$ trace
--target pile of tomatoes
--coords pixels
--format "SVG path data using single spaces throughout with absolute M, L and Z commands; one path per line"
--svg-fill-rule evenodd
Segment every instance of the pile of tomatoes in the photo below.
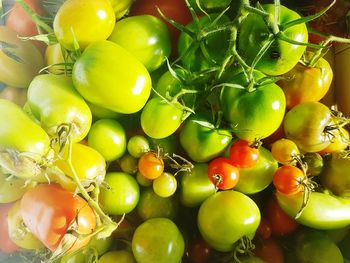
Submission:
M 350 169 L 348 118 L 332 106 L 320 102 L 330 88 L 333 78 L 333 69 L 323 57 L 335 42 L 350 43 L 343 31 L 332 37 L 329 31 L 320 32 L 316 22 L 330 11 L 335 2 L 325 4 L 322 10 L 278 1 L 186 0 L 98 0 L 16 0 L 15 4 L 1 14 L 0 45 L 0 262 L 51 262 L 60 263 L 101 262 L 145 263 L 308 262 L 348 262 L 350 241 L 350 177 L 346 172 Z M 309 42 L 310 33 L 320 38 Z

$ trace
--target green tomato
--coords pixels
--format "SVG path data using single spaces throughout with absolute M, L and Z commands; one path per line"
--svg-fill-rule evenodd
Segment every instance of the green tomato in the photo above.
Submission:
M 150 151 L 150 147 L 149 142 L 144 136 L 139 135 L 135 135 L 130 138 L 127 144 L 127 148 L 129 153 L 134 157 L 137 158 L 141 157 L 144 153 Z
M 180 263 L 184 254 L 185 246 L 183 236 L 175 224 L 170 219 L 164 218 L 153 218 L 147 220 L 136 228 L 132 240 L 132 250 L 136 260 L 139 263 Z
M 131 155 L 127 153 L 119 160 L 119 163 L 120 167 L 123 172 L 131 174 L 135 174 L 138 170 L 138 158 L 136 158 Z
M 255 87 L 255 89 L 251 91 L 226 86 L 222 89 L 220 96 L 220 102 L 225 119 L 235 127 L 235 134 L 241 139 L 253 142 L 256 139 L 262 139 L 267 137 L 277 130 L 281 124 L 284 117 L 286 103 L 285 96 L 281 88 L 273 83 L 271 83 Z M 247 88 L 248 84 L 244 74 L 240 73 L 227 82 L 233 84 L 237 84 Z M 264 77 L 262 73 L 255 71 L 254 76 L 256 81 Z
M 112 33 L 109 38 L 109 40 L 114 42 L 127 50 L 131 53 L 141 62 L 142 62 L 149 72 L 151 72 L 159 68 L 164 63 L 166 58 L 170 56 L 171 47 L 170 36 L 166 24 L 157 17 L 149 15 L 144 15 L 140 16 L 131 16 L 118 21 Z
M 346 158 L 338 154 L 332 154 L 331 159 L 326 163 L 325 167 L 322 172 L 321 177 L 321 181 L 323 186 L 328 189 L 336 195 L 339 196 L 346 197 L 346 198 L 350 197 L 350 187 L 349 189 L 350 181 L 350 177 L 349 173 L 350 165 L 350 158 Z
M 112 251 L 108 252 L 101 257 L 98 261 L 98 263 L 136 263 L 136 262 L 132 253 L 126 250 L 121 250 L 117 251 Z
M 133 0 L 109 0 L 112 5 L 113 9 L 114 9 L 116 18 L 117 20 L 124 16 L 128 11 L 130 7 L 133 3 Z
M 173 195 L 175 192 L 177 188 L 177 181 L 174 175 L 165 172 L 162 174 L 153 181 L 153 189 L 155 193 L 161 197 L 165 198 Z
M 280 75 L 285 73 L 292 69 L 298 62 L 304 53 L 306 48 L 305 45 L 292 44 L 281 39 L 280 35 L 277 34 L 272 40 L 272 44 L 258 62 L 255 68 L 268 75 Z M 251 65 L 260 50 L 267 42 L 270 31 L 263 18 L 260 14 L 250 13 L 242 22 L 240 25 L 239 32 L 238 47 L 240 55 Z M 281 29 L 280 34 L 294 41 L 307 43 L 308 39 L 308 32 L 305 23 L 302 23 L 283 29 L 283 25 L 295 20 L 301 18 L 299 14 L 292 10 L 282 5 L 280 7 L 279 21 L 277 23 Z M 262 6 L 265 12 L 269 13 L 269 19 L 273 20 L 276 19 L 276 13 L 274 4 L 267 4 Z
M 106 253 L 112 245 L 113 241 L 113 237 L 112 236 L 105 238 L 97 238 L 96 235 L 94 235 L 88 245 L 88 248 L 94 249 L 97 253 L 98 255 L 102 255 Z
M 151 145 L 151 149 L 156 150 L 159 148 L 160 149 L 165 153 L 172 154 L 172 153 L 176 153 L 178 149 L 178 140 L 176 134 L 173 134 L 165 138 L 159 139 L 157 139 L 149 137 L 149 138 Z
M 79 252 L 68 254 L 69 255 L 64 255 L 59 262 L 62 263 L 82 263 L 89 262 L 89 256 L 84 253 L 86 251 L 77 251 Z
M 230 40 L 230 32 L 226 30 L 227 31 L 220 31 L 205 37 L 205 38 L 200 41 L 202 46 L 205 48 L 207 54 L 204 54 L 203 49 L 198 45 L 198 39 L 193 39 L 190 35 L 183 31 L 181 33 L 178 42 L 178 52 L 181 59 L 182 65 L 187 69 L 192 72 L 205 70 L 213 67 L 222 64 L 229 46 Z M 204 16 L 199 19 L 199 29 L 204 29 L 209 26 L 218 25 L 223 24 L 231 20 L 225 15 L 221 16 L 216 22 L 217 14 L 212 14 L 209 16 Z M 191 31 L 197 32 L 198 31 L 196 23 L 192 22 L 187 25 L 186 28 Z M 216 21 L 215 25 L 212 21 Z
M 139 172 L 137 172 L 136 177 L 136 179 L 140 186 L 147 187 L 151 186 L 153 182 L 153 180 L 151 179 L 149 179 L 145 177 Z
M 154 192 L 152 188 L 145 188 L 141 193 L 139 202 L 137 206 L 137 210 L 138 214 L 141 218 L 141 219 L 145 221 L 151 218 L 163 217 L 165 218 L 174 219 L 177 214 L 178 206 L 178 201 L 176 196 L 172 196 L 165 198 L 161 197 Z
M 253 238 L 260 223 L 260 212 L 258 207 L 252 199 L 242 193 L 234 191 L 220 191 L 211 196 L 202 203 L 199 210 L 197 221 L 199 230 L 202 236 L 212 248 L 222 252 L 227 252 L 233 250 L 237 242 L 243 237 Z
M 208 176 L 208 163 L 196 163 L 192 169 L 183 173 L 180 180 L 180 199 L 182 204 L 187 207 L 193 207 L 198 206 L 205 200 L 216 192 L 215 186 L 210 180 Z
M 146 103 L 150 95 L 151 89 L 151 78 L 146 68 L 131 54 L 118 45 L 110 41 L 99 41 L 91 44 L 85 49 L 83 53 L 78 59 L 74 65 L 72 75 L 74 85 L 80 94 L 89 102 L 113 111 L 126 114 L 134 113 L 142 109 Z
M 126 150 L 126 146 L 127 140 L 125 131 L 122 125 L 118 121 L 111 119 L 102 119 L 97 121 L 92 125 L 88 135 L 88 144 L 93 148 L 99 152 L 104 157 L 107 162 L 113 161 L 123 156 Z
M 82 1 L 78 0 L 66 0 L 60 7 L 56 15 L 55 16 L 53 26 L 55 35 L 60 44 L 65 48 L 72 51 L 77 49 L 76 43 L 82 49 L 86 48 L 91 43 L 107 39 L 111 33 L 115 25 L 115 14 L 113 9 L 109 0 L 101 0 L 97 1 L 93 0 L 86 0 Z
M 12 87 L 27 88 L 32 80 L 39 72 L 44 66 L 44 61 L 43 57 L 38 49 L 29 41 L 23 41 L 18 38 L 18 34 L 14 31 L 9 28 L 10 27 L 0 26 L 0 38 L 2 42 L 0 52 L 0 82 Z
M 327 132 L 327 128 L 331 127 L 332 121 L 332 115 L 331 111 L 328 107 L 323 104 L 319 102 L 306 102 L 297 105 L 287 112 L 284 121 L 284 129 L 286 137 L 291 140 L 295 142 L 299 149 L 305 152 L 318 152 L 326 148 L 331 142 L 331 137 Z
M 0 171 L 0 203 L 10 203 L 17 200 L 21 198 L 24 194 L 31 186 L 31 184 L 26 183 L 26 180 L 21 178 L 15 177 L 8 177 L 7 175 Z
M 36 238 L 29 230 L 25 225 L 22 218 L 21 213 L 21 206 L 20 201 L 17 201 L 11 208 L 8 213 L 8 230 L 10 239 L 18 246 L 21 248 L 32 250 L 39 249 L 44 247 L 43 243 Z
M 107 213 L 113 215 L 120 215 L 131 212 L 136 206 L 139 200 L 140 190 L 135 178 L 127 173 L 121 172 L 111 172 L 106 174 L 105 181 L 108 187 L 106 188 L 101 188 L 99 199 L 102 206 Z
M 95 105 L 91 103 L 87 102 L 88 105 L 92 113 L 94 120 L 103 119 L 112 119 L 117 118 L 121 116 L 122 115 L 118 113 L 102 107 L 100 106 Z
M 180 126 L 183 121 L 184 112 L 181 108 L 178 103 L 170 104 L 159 97 L 156 97 L 149 100 L 143 109 L 141 115 L 141 126 L 146 135 L 152 138 L 159 139 L 165 138 L 173 134 Z
M 12 102 L 6 100 L 0 99 L 0 111 L 2 115 L 1 119 L 4 124 L 0 126 L 0 164 L 2 167 L 4 172 L 23 178 L 33 178 L 41 173 L 41 168 L 40 166 L 45 158 L 49 158 L 50 149 L 50 139 L 46 132 L 37 124 L 18 106 Z M 19 155 L 20 152 L 23 155 Z
M 295 252 L 298 259 L 298 262 L 303 263 L 326 263 L 330 262 L 339 263 L 343 263 L 344 261 L 342 254 L 340 250 L 337 246 L 326 234 L 312 230 L 308 230 L 310 231 L 305 231 L 297 236 L 296 243 L 296 248 Z
M 61 75 L 46 74 L 46 75 L 37 75 L 30 84 L 27 95 L 28 97 L 28 104 L 32 113 L 36 119 L 40 121 L 42 127 L 52 136 L 57 136 L 58 128 L 63 125 L 70 124 L 70 135 L 73 142 L 78 142 L 85 138 L 91 126 L 92 118 L 91 110 L 90 109 L 84 100 L 74 88 L 71 78 Z
M 316 229 L 324 230 L 341 228 L 350 225 L 350 200 L 343 198 L 330 195 L 325 193 L 315 192 L 310 192 L 306 207 L 303 210 L 300 216 L 296 219 L 300 224 Z M 277 200 L 280 206 L 290 217 L 294 218 L 301 209 L 303 200 L 303 193 L 301 193 L 290 195 L 284 195 L 278 192 L 276 194 Z
M 250 168 L 239 168 L 239 175 L 240 175 L 238 183 L 235 187 L 235 190 L 239 191 L 245 194 L 254 194 L 259 192 L 267 188 L 271 184 L 274 174 L 278 167 L 278 163 L 273 157 L 270 151 L 260 146 L 259 151 L 259 156 L 258 161 L 256 165 Z
M 186 121 L 180 133 L 180 141 L 181 145 L 192 160 L 196 162 L 207 162 L 218 156 L 222 154 L 229 145 L 232 139 L 231 133 L 227 130 L 213 127 L 215 126 L 208 121 L 208 117 L 201 115 L 195 115 Z

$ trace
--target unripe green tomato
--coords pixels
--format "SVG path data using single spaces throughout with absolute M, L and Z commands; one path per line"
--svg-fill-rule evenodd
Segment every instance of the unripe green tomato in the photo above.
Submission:
M 68 56 L 66 62 L 62 52 L 62 46 L 58 43 L 47 46 L 45 52 L 45 60 L 46 64 L 49 68 L 48 69 L 49 72 L 55 74 L 61 74 L 67 72 L 66 69 L 70 68 L 69 67 L 62 64 L 63 63 L 68 62 L 66 63 L 71 63 L 73 62 Z M 57 64 L 61 64 L 62 65 L 57 65 Z
M 135 56 L 139 61 L 143 63 L 149 72 L 151 72 L 159 68 L 165 61 L 166 57 L 169 57 L 171 49 L 170 36 L 166 24 L 157 17 L 149 15 L 143 15 L 141 16 L 131 16 L 118 21 L 115 26 L 113 31 L 109 38 L 109 40 L 114 42 L 127 50 Z
M 0 38 L 2 43 L 1 46 L 2 46 L 0 54 L 0 82 L 4 83 L 9 86 L 14 87 L 23 88 L 27 88 L 32 80 L 39 72 L 44 66 L 44 61 L 43 57 L 38 49 L 29 41 L 23 41 L 18 38 L 18 34 L 14 31 L 9 28 L 10 27 L 0 26 Z
M 127 148 L 129 153 L 134 157 L 137 158 L 141 157 L 143 153 L 150 151 L 150 147 L 149 142 L 144 136 L 139 135 L 135 135 L 130 138 L 127 144 Z
M 73 142 L 78 142 L 85 138 L 91 126 L 92 118 L 91 110 L 90 109 L 84 100 L 74 88 L 71 78 L 63 75 L 46 74 L 36 76 L 30 84 L 27 95 L 28 97 L 28 103 L 32 113 L 40 122 L 42 127 L 47 131 L 50 136 L 57 136 L 57 128 L 66 124 L 71 125 L 70 130 L 70 137 Z
M 98 261 L 98 263 L 136 263 L 135 259 L 134 259 L 133 255 L 130 251 L 124 250 L 121 250 L 117 251 L 112 251 L 108 252 L 101 257 Z
M 115 14 L 110 2 L 107 0 L 101 0 L 97 1 L 93 0 L 67 0 L 62 5 L 55 16 L 53 26 L 56 37 L 60 44 L 67 49 L 73 51 L 77 49 L 75 42 L 76 42 L 82 50 L 91 43 L 98 41 L 107 39 L 114 27 L 115 23 Z
M 174 175 L 164 172 L 161 176 L 157 177 L 153 182 L 153 189 L 156 194 L 163 198 L 168 197 L 174 194 L 177 188 L 177 181 Z
M 151 91 L 151 79 L 149 73 L 142 63 L 137 60 L 133 55 L 118 45 L 110 41 L 99 41 L 91 44 L 85 49 L 82 55 L 78 58 L 73 67 L 72 77 L 75 87 L 78 91 L 88 102 L 119 113 L 129 114 L 137 112 L 143 108 L 149 98 Z
M 144 187 L 148 187 L 152 185 L 153 182 L 154 181 L 145 177 L 139 172 L 137 172 L 136 177 L 136 179 L 139 185 Z
M 114 9 L 116 18 L 117 20 L 124 16 L 128 11 L 130 7 L 133 3 L 135 1 L 131 0 L 121 0 L 123 1 L 117 0 L 109 0 L 112 5 L 113 9 Z
M 113 215 L 120 215 L 131 212 L 136 206 L 139 200 L 140 191 L 137 182 L 135 178 L 129 174 L 122 172 L 112 172 L 106 174 L 105 181 L 108 187 L 106 188 L 101 188 L 99 199 L 101 204 L 103 208 L 108 214 Z
M 110 119 L 102 119 L 97 121 L 92 125 L 88 135 L 88 145 L 100 152 L 107 162 L 113 161 L 123 156 L 124 152 L 125 153 L 127 141 L 125 131 L 122 125 L 118 121 Z
M 138 159 L 134 157 L 127 153 L 119 160 L 119 164 L 122 171 L 131 174 L 135 174 L 138 170 Z

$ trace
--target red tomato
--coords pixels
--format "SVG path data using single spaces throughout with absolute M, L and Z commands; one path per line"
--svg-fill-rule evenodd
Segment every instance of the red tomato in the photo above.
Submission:
M 276 170 L 276 171 L 273 178 L 273 183 L 277 191 L 279 191 L 279 192 L 287 195 L 291 194 L 295 194 L 303 190 L 304 189 L 303 180 L 305 177 L 304 173 L 298 168 L 294 166 L 288 165 L 284 165 Z
M 220 157 L 213 160 L 209 163 L 208 170 L 208 176 L 209 178 L 216 187 L 222 190 L 225 190 L 233 188 L 238 183 L 239 179 L 239 172 L 238 168 L 233 165 L 230 159 L 222 158 L 224 157 Z
M 230 149 L 230 158 L 232 161 L 233 165 L 234 165 L 239 168 L 248 168 L 252 167 L 258 162 L 259 154 L 259 149 L 251 145 L 248 141 L 240 140 L 239 140 L 232 145 Z
M 281 247 L 278 242 L 274 239 L 272 238 L 265 240 L 261 242 L 257 242 L 253 254 L 262 259 L 267 263 L 282 263 L 285 261 L 284 258 L 284 253 Z
M 87 203 L 87 202 L 80 197 L 64 189 L 60 186 L 56 184 L 41 184 L 27 191 L 22 198 L 21 203 L 21 213 L 24 223 L 35 236 L 48 248 L 53 251 L 59 246 L 62 239 L 64 238 L 72 223 L 76 224 L 75 231 L 79 234 L 87 235 L 92 233 L 96 225 L 96 220 L 94 212 Z M 86 244 L 91 238 L 82 239 L 77 239 L 73 247 L 68 250 L 72 251 Z
M 190 245 L 186 254 L 188 258 L 190 263 L 205 263 L 209 262 L 210 257 L 212 253 L 212 250 L 207 243 L 202 239 L 196 239 L 198 240 L 194 240 Z
M 276 236 L 280 236 L 287 235 L 292 233 L 298 228 L 299 224 L 292 218 L 287 215 L 280 207 L 274 198 L 271 198 L 267 204 L 266 211 L 266 217 L 270 224 L 272 232 L 272 234 Z
M 16 3 L 11 10 L 7 18 L 6 22 L 6 26 L 7 26 L 17 32 L 21 36 L 34 36 L 39 34 L 37 28 L 36 24 L 34 23 L 32 19 L 20 5 Z M 25 0 L 24 2 L 36 13 L 40 16 L 44 16 L 45 12 L 41 4 L 41 0 Z M 43 42 L 33 41 L 34 44 L 43 52 L 45 46 Z
M 12 241 L 9 236 L 8 231 L 8 221 L 7 219 L 8 213 L 11 208 L 13 204 L 14 203 L 8 203 L 6 204 L 0 204 L 0 252 L 9 254 L 15 252 L 19 250 L 19 247 L 14 243 Z
M 271 237 L 272 231 L 270 222 L 265 218 L 263 217 L 260 222 L 259 226 L 256 233 L 257 233 L 258 237 L 259 236 L 263 239 L 269 239 Z
M 130 11 L 130 15 L 141 15 L 146 14 L 153 15 L 162 19 L 163 19 L 159 12 L 158 13 L 157 6 L 165 16 L 183 25 L 185 25 L 192 21 L 192 17 L 186 5 L 185 0 L 175 0 L 177 1 L 169 0 L 137 0 L 132 6 Z M 166 21 L 172 40 L 172 49 L 173 51 L 177 50 L 176 45 L 177 47 L 177 40 L 181 31 L 178 30 L 167 22 Z

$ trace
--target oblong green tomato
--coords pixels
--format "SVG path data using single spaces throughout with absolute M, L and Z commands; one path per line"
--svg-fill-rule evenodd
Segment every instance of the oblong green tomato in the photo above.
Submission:
M 132 240 L 132 250 L 136 260 L 139 263 L 180 263 L 183 256 L 185 247 L 184 238 L 174 222 L 166 218 L 152 218 L 144 222 L 136 228 Z
M 31 186 L 30 184 L 26 184 L 26 180 L 21 178 L 14 177 L 9 177 L 0 171 L 0 203 L 9 203 L 17 200 L 21 198 L 23 195 Z
M 196 163 L 192 169 L 183 173 L 180 180 L 180 200 L 183 205 L 189 207 L 193 207 L 198 206 L 205 200 L 210 196 L 214 194 L 216 191 L 215 185 L 211 182 L 208 176 L 208 163 Z
M 176 104 L 170 104 L 159 97 L 156 97 L 149 100 L 143 109 L 141 115 L 141 126 L 146 135 L 152 138 L 159 139 L 167 137 L 173 134 L 180 126 L 183 120 L 184 111 Z
M 46 132 L 37 124 L 18 106 L 11 101 L 0 99 L 0 108 L 2 125 L 0 125 L 0 165 L 4 170 L 4 172 L 23 178 L 32 178 L 41 173 L 41 169 L 40 165 L 43 163 L 43 159 L 51 152 L 50 143 L 50 139 Z
M 258 161 L 256 165 L 250 168 L 239 168 L 240 178 L 237 185 L 235 186 L 235 190 L 239 191 L 246 194 L 252 194 L 257 193 L 263 190 L 269 186 L 272 181 L 274 174 L 278 167 L 278 163 L 273 157 L 270 151 L 263 147 L 259 147 L 259 156 Z
M 343 256 L 340 250 L 336 244 L 324 233 L 312 230 L 303 230 L 305 231 L 299 234 L 296 239 L 296 245 L 295 252 L 299 263 L 326 263 L 330 262 L 339 263 L 343 263 L 344 261 Z
M 0 26 L 0 38 L 2 42 L 0 52 L 0 82 L 4 83 L 12 87 L 27 88 L 32 80 L 39 72 L 44 66 L 44 61 L 43 57 L 38 49 L 29 41 L 23 41 L 18 38 L 18 34 L 14 31 L 9 28 L 4 26 Z
M 112 5 L 113 9 L 114 9 L 116 18 L 117 20 L 124 16 L 128 11 L 133 2 L 133 0 L 109 0 Z
M 161 217 L 166 218 L 173 219 L 176 217 L 178 209 L 178 200 L 176 196 L 172 196 L 165 198 L 161 197 L 154 192 L 152 188 L 146 188 L 141 192 L 139 201 L 137 205 L 137 212 L 141 219 L 145 221 L 151 218 Z
M 113 31 L 109 38 L 109 40 L 114 42 L 127 50 L 135 56 L 138 60 L 142 62 L 149 72 L 151 72 L 159 68 L 165 61 L 166 57 L 169 57 L 171 48 L 170 36 L 166 24 L 157 17 L 149 15 L 142 15 L 140 16 L 133 16 L 122 19 L 117 22 Z
M 112 263 L 116 262 L 121 263 L 136 263 L 135 259 L 134 259 L 133 255 L 130 251 L 124 250 L 120 250 L 116 251 L 110 251 L 104 254 L 98 261 L 98 263 Z
M 122 125 L 118 121 L 111 119 L 102 119 L 97 121 L 92 125 L 88 135 L 88 144 L 97 151 L 102 154 L 106 161 L 112 161 L 122 157 L 126 150 L 127 140 L 125 131 Z
M 90 44 L 83 52 L 74 65 L 72 75 L 74 85 L 80 94 L 89 102 L 116 112 L 128 114 L 137 112 L 145 105 L 150 95 L 151 89 L 151 78 L 146 68 L 131 54 L 118 45 L 110 41 L 101 41 Z
M 91 110 L 78 92 L 74 88 L 71 78 L 63 75 L 44 74 L 46 75 L 37 75 L 30 84 L 27 95 L 28 97 L 28 102 L 31 112 L 40 122 L 43 128 L 52 136 L 56 136 L 58 127 L 68 124 L 71 125 L 70 130 L 70 137 L 73 142 L 78 142 L 85 138 L 91 126 L 92 118 Z
M 117 118 L 121 116 L 121 114 L 110 110 L 94 104 L 87 102 L 88 105 L 91 111 L 93 116 L 93 120 L 104 119 L 112 119 Z
M 299 149 L 305 152 L 318 152 L 326 148 L 331 142 L 331 136 L 327 135 L 326 127 L 332 125 L 332 116 L 331 112 L 329 108 L 323 104 L 319 102 L 304 102 L 294 107 L 289 111 L 287 113 L 284 120 L 284 129 L 286 137 L 291 140 L 295 142 Z
M 111 172 L 106 174 L 105 181 L 108 187 L 106 188 L 101 188 L 99 196 L 99 200 L 102 206 L 107 213 L 111 215 L 120 215 L 131 212 L 136 206 L 139 200 L 140 191 L 136 179 L 132 176 L 126 173 L 122 172 Z
M 350 225 L 350 200 L 343 198 L 330 195 L 325 193 L 315 192 L 311 192 L 306 206 L 299 217 L 295 219 L 301 224 L 311 228 L 323 230 L 341 228 Z M 294 218 L 297 214 L 302 206 L 303 197 L 303 193 L 301 193 L 290 195 L 284 195 L 277 192 L 276 194 L 277 200 L 281 208 L 290 216 Z
M 284 40 L 280 39 L 277 34 L 273 39 L 272 44 L 258 62 L 255 68 L 268 75 L 280 75 L 286 73 L 294 67 L 300 59 L 306 49 L 305 45 L 292 44 Z M 260 14 L 250 13 L 242 22 L 240 25 L 240 31 L 238 43 L 239 52 L 249 65 L 251 65 L 263 45 L 267 42 L 270 31 L 263 18 Z M 278 25 L 282 25 L 281 29 L 284 36 L 294 41 L 306 43 L 308 42 L 308 32 L 305 23 L 298 24 L 283 30 L 283 25 L 300 18 L 300 15 L 294 11 L 286 7 L 281 5 L 280 10 Z M 275 14 L 275 6 L 272 4 L 263 5 L 265 12 L 269 13 L 272 19 L 276 19 Z
M 55 36 L 60 44 L 67 49 L 73 51 L 77 49 L 76 42 L 82 50 L 85 48 L 91 43 L 98 41 L 107 39 L 113 30 L 115 23 L 115 14 L 113 9 L 109 0 L 101 0 L 97 1 L 93 0 L 66 0 L 60 7 L 55 17 L 53 25 Z
M 249 141 L 253 141 L 256 139 L 262 139 L 267 137 L 277 130 L 283 120 L 285 111 L 286 103 L 285 96 L 281 88 L 273 83 L 262 85 L 257 87 L 251 91 L 244 89 L 235 88 L 227 86 L 224 86 L 220 95 L 220 103 L 225 119 L 235 127 L 234 133 L 241 139 Z M 240 85 L 247 88 L 248 84 L 244 74 L 240 73 L 228 81 L 228 83 Z M 254 76 L 256 80 L 263 78 L 264 74 L 255 71 Z
M 191 159 L 196 162 L 207 162 L 223 153 L 230 143 L 232 139 L 232 135 L 228 130 L 217 128 L 213 125 L 208 122 L 208 117 L 201 115 L 196 115 L 185 121 L 183 128 L 182 128 L 179 136 L 181 145 Z M 198 122 L 201 122 L 212 126 L 214 127 L 209 127 Z
M 202 236 L 212 248 L 222 252 L 232 251 L 239 240 L 243 237 L 253 238 L 260 223 L 261 218 L 259 208 L 252 199 L 242 193 L 235 191 L 220 191 L 211 196 L 203 202 L 199 209 L 197 221 L 199 230 Z
M 338 196 L 346 197 L 350 197 L 350 173 L 349 175 L 350 167 L 350 158 L 346 158 L 338 154 L 332 154 L 331 158 L 326 164 L 321 174 L 321 179 L 322 185 L 333 193 Z
M 36 238 L 29 230 L 25 225 L 22 218 L 21 213 L 21 208 L 20 201 L 15 202 L 9 211 L 8 216 L 8 230 L 10 239 L 18 246 L 22 248 L 32 250 L 39 249 L 44 247 L 43 243 Z

